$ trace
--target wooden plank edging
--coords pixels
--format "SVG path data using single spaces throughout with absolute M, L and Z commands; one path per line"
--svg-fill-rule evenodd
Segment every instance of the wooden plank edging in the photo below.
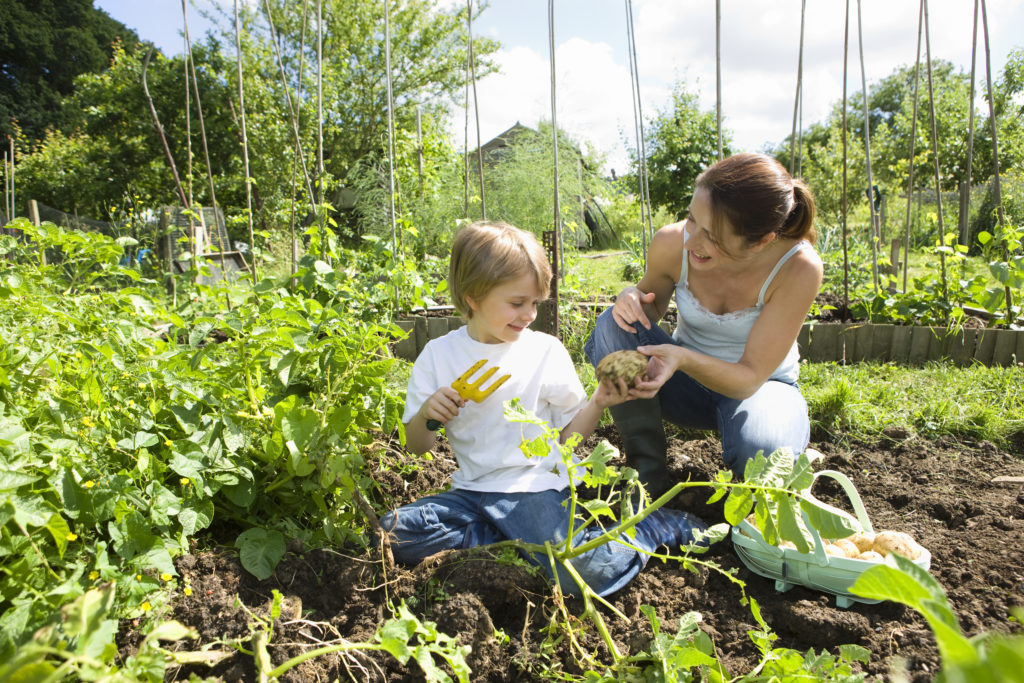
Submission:
M 823 323 L 811 321 L 804 324 L 797 340 L 801 357 L 811 362 L 832 362 L 849 363 L 871 361 L 916 365 L 931 361 L 946 360 L 961 366 L 977 363 L 992 366 L 1005 366 L 1024 363 L 1024 330 L 982 329 L 965 328 L 950 331 L 942 327 L 913 326 L 861 323 Z M 396 340 L 393 346 L 394 356 L 411 361 L 415 359 L 428 341 L 463 326 L 465 322 L 460 316 L 427 316 L 412 315 L 395 322 L 408 336 Z M 671 333 L 671 326 L 662 320 L 661 327 Z

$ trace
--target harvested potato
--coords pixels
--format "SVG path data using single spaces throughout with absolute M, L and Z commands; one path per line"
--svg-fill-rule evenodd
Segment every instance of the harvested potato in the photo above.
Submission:
M 858 548 L 859 553 L 861 553 L 872 550 L 876 534 L 867 532 L 858 532 L 847 538 Z
M 859 554 L 855 559 L 857 559 L 872 562 L 880 562 L 884 559 L 882 555 L 872 550 L 868 550 Z
M 824 551 L 827 555 L 839 557 L 846 557 L 845 551 L 841 548 L 831 543 L 826 543 L 823 547 Z
M 911 560 L 917 560 L 921 555 L 922 549 L 910 535 L 903 532 L 893 531 L 882 531 L 876 534 L 874 543 L 871 549 L 884 557 L 892 551 Z
M 857 557 L 861 552 L 855 544 L 850 539 L 840 539 L 835 541 L 832 545 L 842 551 L 842 556 L 849 558 Z
M 597 365 L 595 371 L 596 376 L 599 381 L 609 380 L 615 383 L 620 378 L 624 379 L 627 385 L 631 386 L 647 372 L 648 358 L 639 352 L 631 350 L 621 350 L 607 354 Z

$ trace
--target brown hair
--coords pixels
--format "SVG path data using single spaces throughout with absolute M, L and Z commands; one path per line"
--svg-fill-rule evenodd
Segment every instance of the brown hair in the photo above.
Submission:
M 473 316 L 466 297 L 478 300 L 486 296 L 493 288 L 527 274 L 535 275 L 542 300 L 546 299 L 550 292 L 552 270 L 544 250 L 533 234 L 503 222 L 480 221 L 469 224 L 458 231 L 453 242 L 449 271 L 449 287 L 453 303 L 457 311 L 467 319 Z
M 724 227 L 724 219 L 729 222 L 737 234 L 752 245 L 774 231 L 779 237 L 807 240 L 813 244 L 817 239 L 814 226 L 815 208 L 813 196 L 806 184 L 800 179 L 794 179 L 777 160 L 765 154 L 753 153 L 742 153 L 721 160 L 704 171 L 696 180 L 696 188 L 708 191 L 712 218 L 711 232 L 720 240 Z

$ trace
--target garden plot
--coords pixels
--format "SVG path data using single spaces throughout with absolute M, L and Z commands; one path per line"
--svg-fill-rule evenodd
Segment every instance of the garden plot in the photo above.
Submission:
M 176 680 L 196 674 L 234 680 L 256 680 L 256 659 L 217 642 L 237 639 L 248 650 L 254 631 L 272 629 L 266 651 L 274 666 L 325 644 L 371 642 L 376 628 L 390 615 L 388 605 L 404 600 L 415 615 L 472 648 L 466 659 L 474 681 L 534 680 L 546 668 L 579 675 L 585 671 L 574 662 L 565 641 L 545 649 L 541 629 L 549 623 L 553 598 L 547 584 L 523 568 L 494 560 L 479 550 L 440 556 L 420 566 L 383 572 L 379 557 L 350 549 L 307 552 L 294 544 L 271 578 L 260 582 L 240 567 L 235 551 L 214 549 L 178 558 L 177 567 L 193 594 L 176 598 L 167 608 L 167 615 L 199 630 L 199 641 L 180 645 L 194 651 L 204 647 L 227 654 L 214 668 L 191 665 L 167 672 Z M 911 440 L 884 446 L 841 446 L 819 442 L 811 443 L 826 456 L 818 467 L 842 471 L 853 480 L 876 527 L 905 530 L 932 553 L 931 573 L 944 587 L 965 635 L 986 631 L 1016 633 L 1021 629 L 1009 610 L 1024 605 L 1024 573 L 1019 552 L 1024 534 L 1023 444 L 1005 453 L 989 443 Z M 936 641 L 926 622 L 915 611 L 892 602 L 837 608 L 833 597 L 800 587 L 778 594 L 773 581 L 748 572 L 726 539 L 713 547 L 709 559 L 736 573 L 777 638 L 772 647 L 837 652 L 840 644 L 856 644 L 871 651 L 870 663 L 860 669 L 870 677 L 887 677 L 893 666 L 906 666 L 913 681 L 930 681 L 941 666 Z M 748 632 L 759 629 L 736 584 L 716 572 L 683 570 L 678 563 L 652 561 L 634 582 L 610 599 L 629 622 L 608 614 L 606 618 L 612 636 L 623 655 L 649 650 L 654 629 L 640 606 L 652 606 L 661 631 L 674 635 L 685 613 L 701 612 L 701 629 L 713 640 L 716 657 L 732 677 L 752 672 L 761 658 Z M 324 654 L 287 671 L 281 680 L 420 680 L 422 675 L 411 659 L 404 667 L 390 655 L 379 651 Z M 403 478 L 383 462 L 375 474 L 383 491 L 396 492 L 392 501 L 377 501 L 381 507 L 402 504 L 445 486 L 455 464 L 442 448 L 431 463 Z M 670 440 L 670 468 L 674 479 L 710 479 L 719 466 L 719 443 L 713 439 L 686 440 L 677 437 Z M 705 489 L 689 489 L 669 505 L 695 511 L 710 522 L 723 521 L 722 504 L 707 506 Z M 842 506 L 840 487 L 822 481 L 815 493 L 824 500 Z M 590 629 L 581 643 L 606 662 L 604 646 Z M 604 429 L 582 448 L 592 448 L 601 437 L 616 442 L 615 430 Z M 120 645 L 124 654 L 132 652 L 136 640 L 129 627 Z M 280 593 L 278 619 L 269 619 L 275 590 Z M 579 615 L 583 605 L 569 602 L 570 612 Z

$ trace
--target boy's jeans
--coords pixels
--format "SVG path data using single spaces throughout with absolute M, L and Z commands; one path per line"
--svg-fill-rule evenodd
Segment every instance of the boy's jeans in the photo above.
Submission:
M 413 565 L 442 550 L 467 548 L 513 539 L 543 545 L 546 540 L 556 544 L 566 539 L 570 512 L 564 504 L 568 497 L 568 490 L 515 493 L 480 492 L 456 489 L 423 498 L 384 515 L 381 519 L 381 527 L 391 535 L 391 548 L 396 561 Z M 647 555 L 612 541 L 572 560 L 572 565 L 594 592 L 604 596 L 621 589 L 633 579 L 646 563 Z M 632 541 L 623 536 L 624 540 L 651 552 L 667 539 L 641 522 Z M 563 568 L 559 567 L 559 579 L 563 592 L 579 596 L 579 590 L 574 580 Z M 577 533 L 573 545 L 577 546 L 604 533 L 601 528 L 592 525 Z M 544 568 L 549 578 L 553 577 L 547 556 L 542 553 L 528 557 L 532 562 Z M 705 528 L 699 520 L 692 518 L 693 528 Z
M 809 420 L 806 402 L 797 386 L 774 380 L 767 381 L 753 396 L 741 400 L 729 398 L 708 389 L 682 372 L 677 372 L 658 392 L 663 418 L 682 427 L 705 430 L 717 430 L 721 436 L 724 464 L 733 471 L 737 480 L 742 480 L 746 463 L 761 450 L 766 457 L 779 448 L 787 447 L 796 455 L 806 450 L 809 439 Z M 679 344 L 670 335 L 655 324 L 649 331 L 637 323 L 638 334 L 631 334 L 621 329 L 614 321 L 611 308 L 607 308 L 600 316 L 583 349 L 593 365 L 610 352 L 625 349 L 634 350 L 640 345 Z

